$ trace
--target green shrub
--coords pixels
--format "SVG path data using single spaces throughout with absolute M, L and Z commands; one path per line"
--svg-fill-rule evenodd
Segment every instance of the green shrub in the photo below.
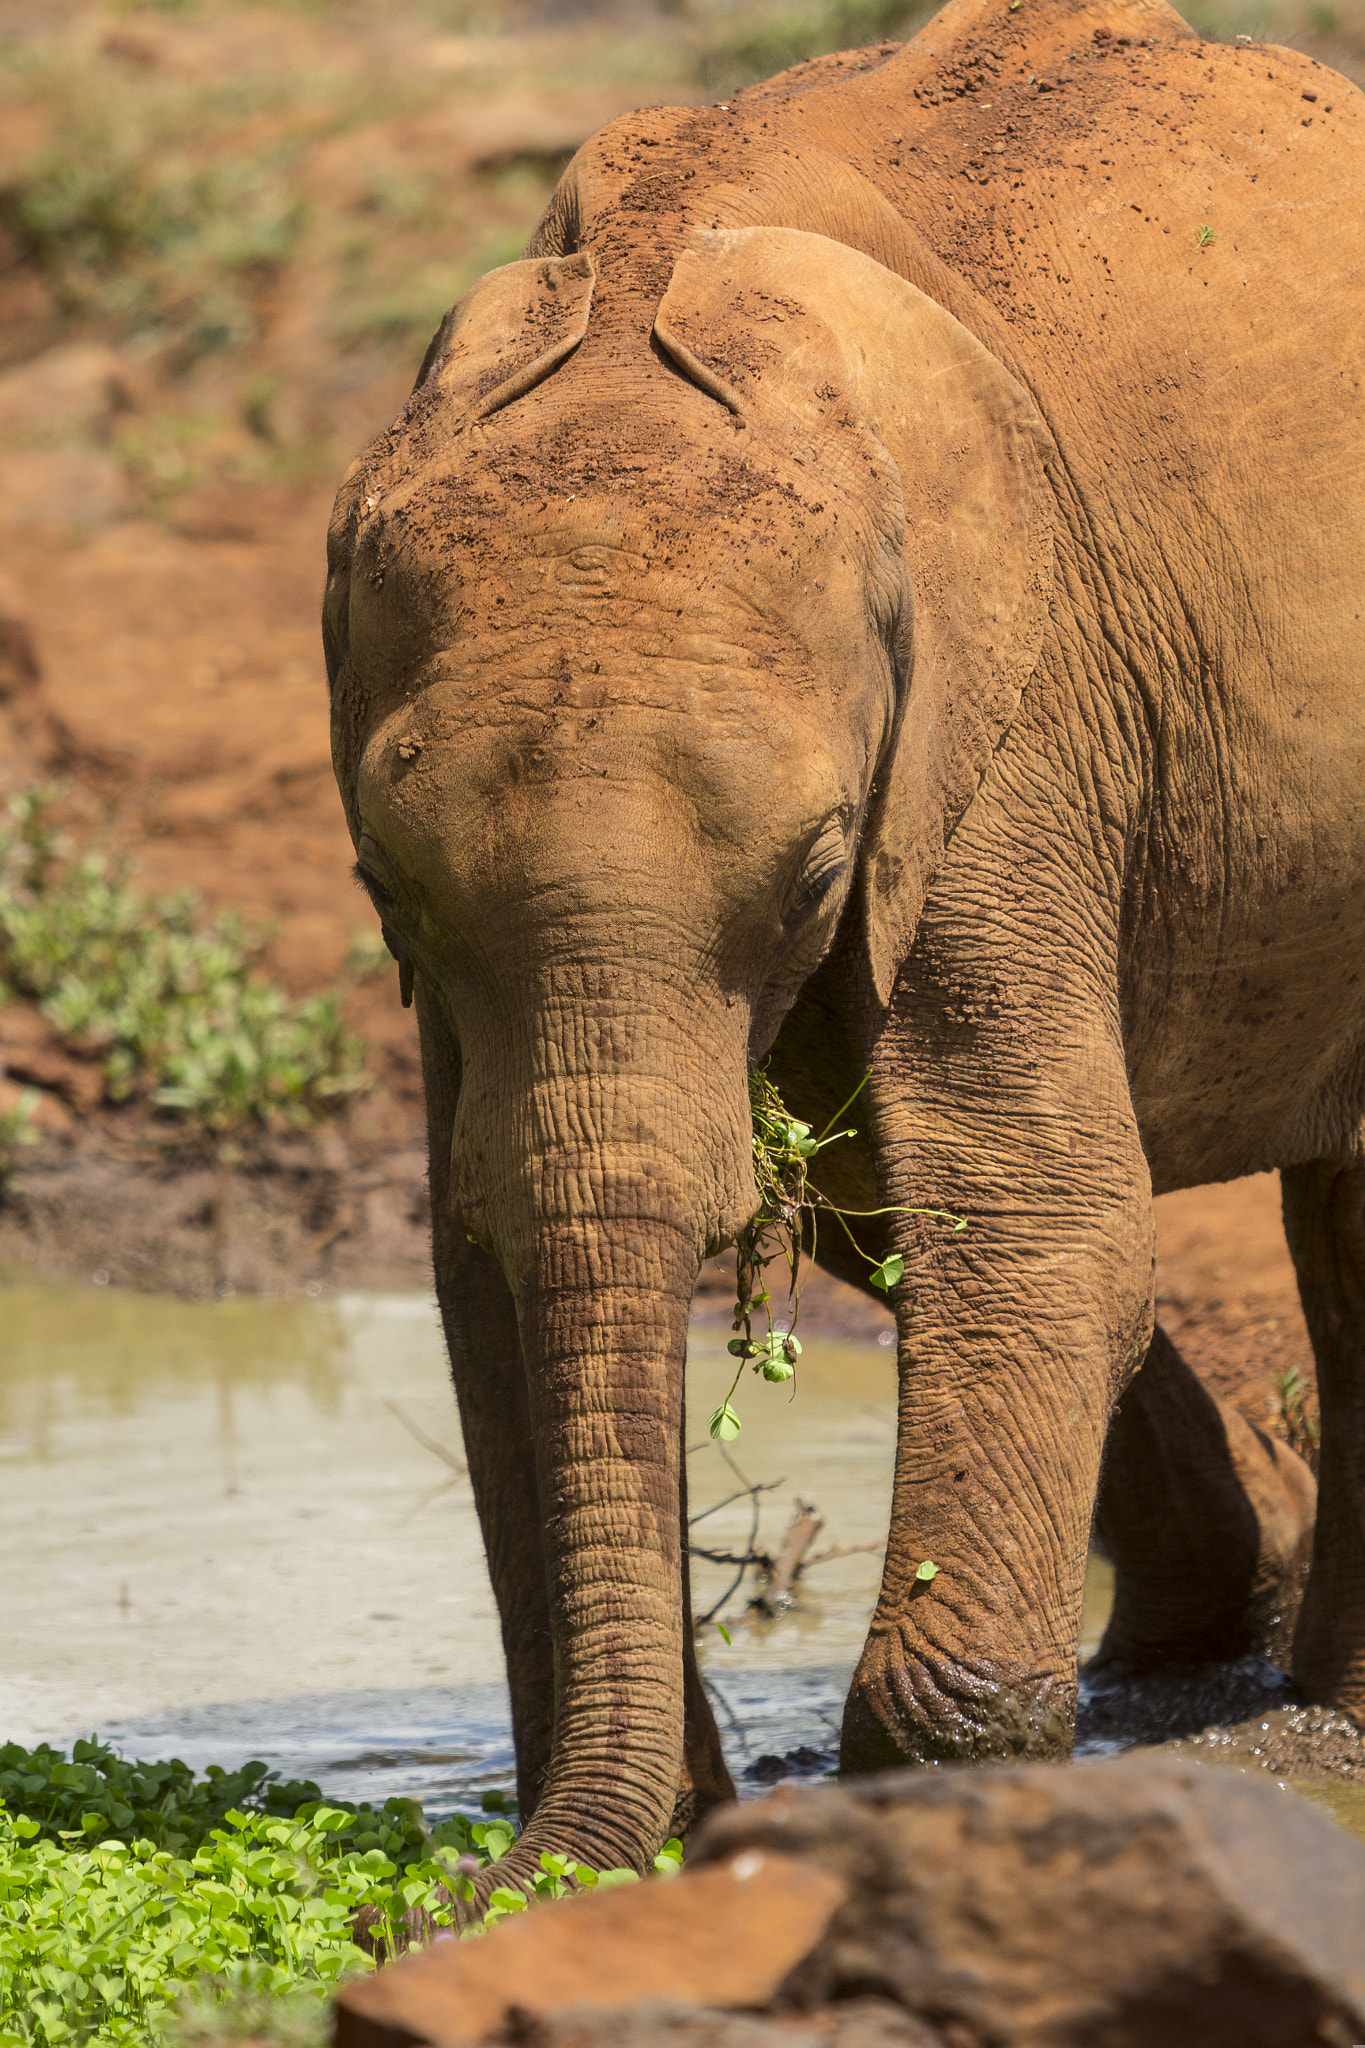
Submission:
M 50 1022 L 75 1049 L 101 1059 L 108 1099 L 118 1102 L 142 1094 L 220 1140 L 250 1124 L 278 1120 L 300 1125 L 365 1082 L 362 1046 L 345 1031 L 335 994 L 296 1001 L 256 971 L 264 940 L 231 914 L 212 914 L 192 892 L 153 898 L 132 886 L 126 865 L 93 851 L 63 866 L 48 817 L 52 793 L 34 789 L 10 801 L 8 829 L 0 830 L 0 991 L 35 999 Z
M 32 166 L 6 209 L 21 248 L 46 272 L 67 312 L 112 316 L 130 328 L 169 327 L 189 356 L 250 344 L 259 332 L 256 292 L 290 260 L 305 218 L 306 200 L 287 175 L 287 155 L 274 161 L 195 162 L 181 154 L 160 155 L 155 138 L 137 123 L 96 121 L 72 127 Z
M 307 1801 L 321 1801 L 320 1789 L 310 1781 L 280 1782 L 257 1760 L 229 1773 L 212 1765 L 201 1780 L 179 1759 L 150 1763 L 130 1762 L 116 1756 L 106 1744 L 77 1741 L 70 1755 L 45 1743 L 29 1750 L 14 1742 L 0 1746 L 0 1802 L 38 1824 L 43 1839 L 57 1842 L 73 1828 L 93 1837 L 92 1819 L 101 1823 L 97 1838 L 130 1844 L 140 1839 L 179 1855 L 195 1852 L 234 1807 L 291 1819 Z
M 381 1808 L 323 1801 L 309 1780 L 282 1784 L 257 1761 L 230 1773 L 212 1766 L 201 1781 L 181 1762 L 131 1763 L 90 1741 L 76 1744 L 70 1758 L 49 1746 L 0 1748 L 0 2048 L 109 2048 L 176 2035 L 182 2044 L 226 2037 L 225 2026 L 285 2041 L 322 2042 L 322 2002 L 343 1977 L 373 1967 L 372 1955 L 354 1940 L 357 1913 L 368 1908 L 368 1941 L 385 1957 L 403 1945 L 403 1916 L 416 1912 L 449 1929 L 457 1918 L 450 1894 L 472 1897 L 474 1873 L 506 1854 L 517 1834 L 498 1794 L 485 1797 L 491 1815 L 480 1822 L 460 1814 L 428 1828 L 416 1802 L 390 1798 Z M 503 1886 L 493 1890 L 482 1924 L 577 1888 L 632 1881 L 631 1871 L 601 1872 L 547 1852 L 529 1893 Z M 680 1868 L 681 1846 L 670 1841 L 654 1865 L 662 1876 Z
M 20 1149 L 38 1144 L 39 1138 L 34 1121 L 38 1100 L 36 1091 L 29 1089 L 22 1092 L 10 1108 L 0 1111 L 0 1197 L 4 1192 L 17 1166 Z
M 309 1823 L 233 1813 L 191 1857 L 109 1838 L 86 1848 L 45 1839 L 37 1821 L 0 1811 L 0 2044 L 7 2048 L 75 2042 L 144 2044 L 164 2028 L 178 1994 L 206 1973 L 230 1974 L 250 1965 L 258 1988 L 269 1993 L 309 1989 L 320 1999 L 343 1976 L 368 1967 L 368 1959 L 350 1938 L 355 1911 L 389 1889 L 394 1867 L 378 1852 L 336 1857 L 326 1808 Z

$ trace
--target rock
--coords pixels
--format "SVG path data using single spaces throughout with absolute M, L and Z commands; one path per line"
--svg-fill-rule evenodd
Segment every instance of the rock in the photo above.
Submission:
M 513 2008 L 522 2029 L 584 2006 L 616 2008 L 663 2000 L 699 2005 L 758 2007 L 767 2004 L 788 1972 L 813 1949 L 846 1891 L 837 1875 L 769 1852 L 746 1850 L 691 1876 L 582 1896 L 496 1923 L 481 1940 L 437 1942 L 345 1987 L 337 1998 L 335 2048 L 405 2048 L 416 2039 L 445 2047 L 477 2041 L 504 2027 Z
M 1210 2048 L 1298 2048 L 1365 2041 L 1365 1848 L 1283 1788 L 1177 1759 L 1138 1753 L 1096 1763 L 890 1774 L 846 1787 L 779 1791 L 760 1803 L 718 1810 L 700 1832 L 694 1867 L 759 1849 L 807 1859 L 845 1879 L 849 1896 L 820 1942 L 783 1989 L 785 2001 L 815 2009 L 873 1991 L 991 2048 L 1145 2048 L 1167 2042 Z
M 534 2020 L 517 2010 L 507 2033 L 526 2048 L 958 2048 L 960 2044 L 884 1999 L 853 1999 L 815 2014 L 760 2014 L 691 2007 L 667 2002 L 648 2002 L 617 2009 L 588 2007 Z
M 690 1866 L 678 1879 L 537 1907 L 472 1942 L 441 1941 L 343 1989 L 337 2000 L 336 2048 L 452 2048 L 483 2039 L 541 2048 L 1010 2048 L 1346 2048 L 1365 2039 L 1365 1849 L 1292 1794 L 1275 1785 L 1148 1751 L 1088 1764 L 900 1772 L 839 1787 L 784 1788 L 759 1801 L 716 1810 L 702 1827 Z

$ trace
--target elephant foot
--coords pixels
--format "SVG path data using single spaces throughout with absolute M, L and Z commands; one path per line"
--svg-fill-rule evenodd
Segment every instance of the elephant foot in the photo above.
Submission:
M 1360 1732 L 1365 1735 L 1365 1611 L 1365 1604 L 1355 1590 L 1335 1586 L 1323 1597 L 1316 1586 L 1311 1586 L 1303 1607 L 1293 1649 L 1291 1671 L 1299 1697 L 1309 1704 L 1327 1707 L 1351 1721 Z
M 1359 1669 L 1342 1671 L 1329 1657 L 1317 1657 L 1310 1643 L 1302 1652 L 1296 1644 L 1292 1662 L 1292 1674 L 1298 1695 L 1306 1704 L 1327 1707 L 1351 1722 L 1359 1733 L 1365 1736 L 1365 1675 Z
M 1115 1563 L 1115 1605 L 1091 1670 L 1151 1671 L 1174 1665 L 1235 1660 L 1249 1653 L 1262 1653 L 1287 1668 L 1311 1558 L 1316 1504 L 1314 1475 L 1291 1449 L 1257 1429 L 1236 1409 L 1210 1393 L 1158 1329 L 1146 1362 L 1122 1398 L 1111 1428 L 1096 1517 L 1095 1540 Z
M 855 1673 L 843 1716 L 840 1762 L 842 1772 L 867 1772 L 910 1765 L 1054 1758 L 1070 1754 L 1077 1701 L 1076 1686 L 1057 1677 L 999 1664 L 935 1673 L 908 1649 L 897 1630 L 873 1632 Z

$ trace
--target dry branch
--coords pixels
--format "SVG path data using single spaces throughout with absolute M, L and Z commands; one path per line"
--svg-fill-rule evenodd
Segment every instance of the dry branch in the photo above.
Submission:
M 763 1583 L 749 1604 L 751 1611 L 773 1617 L 791 1604 L 795 1581 L 801 1570 L 805 1553 L 824 1526 L 824 1518 L 815 1506 L 798 1498 L 793 1516 L 776 1557 L 763 1574 Z
M 733 1569 L 738 1575 L 718 1604 L 694 1623 L 699 1628 L 715 1617 L 750 1568 L 760 1576 L 760 1588 L 747 1605 L 746 1614 L 771 1619 L 791 1606 L 797 1583 L 805 1572 L 817 1565 L 848 1556 L 884 1552 L 884 1541 L 833 1546 L 809 1555 L 810 1546 L 824 1526 L 824 1518 L 814 1505 L 798 1498 L 793 1516 L 776 1554 L 758 1547 L 753 1541 L 743 1550 L 725 1550 L 689 1544 L 690 1557 Z

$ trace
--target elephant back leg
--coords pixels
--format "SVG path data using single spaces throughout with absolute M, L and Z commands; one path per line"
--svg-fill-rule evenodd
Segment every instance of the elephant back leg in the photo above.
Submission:
M 1316 1363 L 1320 1406 L 1319 1505 L 1311 1569 L 1294 1642 L 1293 1671 L 1301 1690 L 1308 1698 L 1339 1706 L 1365 1729 L 1365 1163 L 1356 1159 L 1319 1160 L 1281 1172 L 1285 1228 Z
M 1163 1331 L 1157 1328 L 1143 1366 L 1123 1394 L 1110 1425 L 1096 1513 L 1095 1541 L 1115 1566 L 1115 1604 L 1094 1666 L 1150 1670 L 1174 1664 L 1233 1659 L 1255 1650 L 1287 1662 L 1311 1551 L 1316 1489 L 1310 1470 L 1292 1451 L 1264 1434 L 1204 1386 Z

